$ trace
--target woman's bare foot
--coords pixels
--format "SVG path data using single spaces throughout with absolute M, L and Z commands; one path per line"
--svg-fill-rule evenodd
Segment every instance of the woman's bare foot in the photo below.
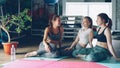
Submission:
M 84 55 L 78 54 L 77 57 L 82 58 L 83 58 L 87 55 Z
M 36 53 L 38 52 L 35 51 L 25 54 L 25 58 L 26 57 L 36 56 L 38 54 Z

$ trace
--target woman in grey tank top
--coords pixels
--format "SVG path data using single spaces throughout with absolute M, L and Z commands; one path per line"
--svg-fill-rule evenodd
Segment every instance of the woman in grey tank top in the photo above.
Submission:
M 61 48 L 61 44 L 63 31 L 64 31 L 62 26 L 61 25 L 60 17 L 57 15 L 52 15 L 54 16 L 50 19 L 49 24 L 49 26 L 45 28 L 43 40 L 40 44 L 39 47 L 40 48 L 36 51 L 31 52 L 26 54 L 25 57 L 33 56 L 37 56 L 38 54 L 38 56 L 51 57 L 59 57 L 59 52 L 60 54 L 59 50 L 60 51 L 59 49 Z

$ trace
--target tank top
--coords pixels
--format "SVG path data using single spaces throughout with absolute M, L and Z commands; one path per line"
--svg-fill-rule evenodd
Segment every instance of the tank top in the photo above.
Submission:
M 51 29 L 48 35 L 49 39 L 56 41 L 59 41 L 61 37 L 60 30 L 60 29 L 59 27 L 59 32 L 56 34 L 55 35 Z
M 97 40 L 97 41 L 102 42 L 107 42 L 106 35 L 105 37 L 104 32 L 107 27 L 105 27 L 102 33 L 98 34 L 100 29 L 102 28 L 99 28 L 96 36 Z
M 92 30 L 93 29 L 88 28 L 88 29 L 84 31 L 83 29 L 80 29 L 78 33 L 79 41 L 79 43 L 88 44 L 89 40 L 89 35 Z

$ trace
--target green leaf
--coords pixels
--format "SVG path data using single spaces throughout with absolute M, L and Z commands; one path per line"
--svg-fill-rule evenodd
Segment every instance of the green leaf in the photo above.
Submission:
M 28 25 L 31 25 L 27 23 L 33 22 L 32 21 L 32 17 L 28 15 L 28 11 L 30 11 L 28 9 L 24 9 L 24 11 L 20 12 L 19 16 L 17 13 L 17 15 L 13 15 L 7 14 L 5 15 L 2 21 L 2 25 L 3 24 L 7 25 L 4 27 L 8 29 L 6 30 L 10 30 L 14 25 L 15 27 L 14 28 L 18 34 L 19 33 L 23 31 L 21 30 L 26 30 L 32 27 Z M 0 19 L 2 19 L 2 16 L 0 16 Z M 8 21 L 10 22 L 7 22 Z

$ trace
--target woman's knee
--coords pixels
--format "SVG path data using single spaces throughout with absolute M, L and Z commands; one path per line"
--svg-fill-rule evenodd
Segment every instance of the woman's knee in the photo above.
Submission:
M 90 54 L 85 57 L 86 62 L 87 61 L 94 62 L 98 62 L 106 59 L 107 58 L 104 54 L 98 53 L 94 53 L 96 54 Z
M 74 50 L 72 53 L 73 58 L 74 57 L 77 57 L 78 53 L 79 50 Z

